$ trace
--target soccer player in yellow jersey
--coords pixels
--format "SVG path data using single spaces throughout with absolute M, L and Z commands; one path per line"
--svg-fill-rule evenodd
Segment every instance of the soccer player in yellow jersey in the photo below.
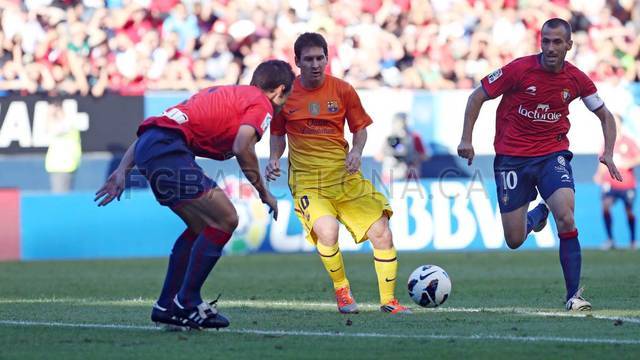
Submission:
M 394 294 L 397 274 L 397 258 L 388 221 L 393 213 L 386 198 L 374 189 L 370 181 L 364 179 L 360 170 L 362 152 L 367 139 L 366 127 L 373 122 L 364 109 L 354 88 L 343 80 L 324 74 L 328 59 L 327 43 L 321 35 L 316 33 L 304 33 L 297 38 L 294 47 L 296 65 L 300 68 L 301 74 L 295 79 L 292 92 L 288 100 L 271 124 L 270 158 L 266 171 L 267 180 L 275 180 L 281 173 L 279 162 L 286 145 L 285 134 L 289 142 L 289 184 L 294 200 L 295 212 L 306 228 L 307 239 L 316 246 L 322 262 L 333 282 L 339 312 L 344 313 L 358 313 L 358 308 L 351 292 L 338 242 L 338 221 L 345 225 L 357 243 L 370 239 L 373 246 L 374 263 L 379 287 L 381 311 L 392 313 L 408 313 L 409 309 L 399 304 Z M 353 146 L 350 151 L 344 136 L 345 119 L 353 136 Z

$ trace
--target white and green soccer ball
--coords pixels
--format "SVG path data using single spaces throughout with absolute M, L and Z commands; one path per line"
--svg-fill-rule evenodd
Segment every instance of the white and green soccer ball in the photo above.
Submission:
M 449 298 L 452 287 L 451 281 L 447 273 L 441 268 L 435 265 L 423 265 L 414 270 L 409 277 L 408 282 L 408 291 L 411 298 L 415 303 L 423 307 L 431 308 L 440 306 Z

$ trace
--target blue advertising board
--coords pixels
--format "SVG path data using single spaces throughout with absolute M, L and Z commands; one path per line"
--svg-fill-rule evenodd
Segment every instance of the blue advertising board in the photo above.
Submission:
M 159 206 L 149 190 L 133 190 L 126 193 L 121 201 L 100 209 L 94 205 L 92 192 L 68 195 L 23 194 L 21 202 L 21 260 L 85 258 L 140 257 L 166 256 L 169 252 L 175 239 L 184 229 L 184 224 L 169 209 Z M 394 213 L 391 223 L 395 244 L 399 251 L 465 251 L 506 250 L 496 200 L 494 183 L 451 179 L 446 181 L 427 181 L 399 183 L 381 190 L 389 197 Z M 302 227 L 295 215 L 292 200 L 285 186 L 271 189 L 279 198 L 280 217 L 277 222 L 272 221 L 264 206 L 251 190 L 250 186 L 242 181 L 232 179 L 226 183 L 226 189 L 238 211 L 240 223 L 225 251 L 231 254 L 265 252 L 287 253 L 313 251 L 313 247 L 305 240 Z M 599 203 L 599 189 L 593 184 L 577 184 L 576 209 L 576 221 L 583 248 L 598 248 L 605 238 Z M 556 248 L 558 243 L 552 220 L 550 226 L 530 237 L 521 248 L 526 249 Z M 629 237 L 621 204 L 614 208 L 615 236 L 621 245 L 626 245 Z M 341 229 L 340 239 L 341 249 L 348 251 L 370 251 L 369 243 L 356 245 L 345 229 Z

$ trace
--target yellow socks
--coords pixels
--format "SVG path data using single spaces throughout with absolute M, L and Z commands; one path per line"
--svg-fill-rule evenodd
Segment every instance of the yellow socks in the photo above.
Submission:
M 385 250 L 373 249 L 374 259 L 374 263 L 378 281 L 380 300 L 381 304 L 387 303 L 395 298 L 395 289 L 398 263 L 397 262 L 397 253 L 395 248 Z M 324 266 L 333 281 L 334 289 L 342 288 L 349 285 L 346 275 L 342 256 L 338 244 L 331 246 L 326 246 L 317 242 L 317 250 Z
M 327 246 L 317 242 L 317 250 L 320 256 L 322 262 L 333 282 L 334 288 L 335 290 L 350 285 L 346 277 L 342 255 L 340 251 L 338 243 L 332 246 Z
M 395 298 L 395 294 L 394 296 L 398 265 L 397 258 L 397 253 L 395 248 L 394 248 L 384 250 L 378 249 L 373 249 L 374 259 L 374 263 L 378 281 L 380 298 L 380 302 L 383 305 Z

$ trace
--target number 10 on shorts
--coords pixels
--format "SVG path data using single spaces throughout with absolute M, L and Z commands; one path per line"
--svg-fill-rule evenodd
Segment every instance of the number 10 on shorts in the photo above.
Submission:
M 503 188 L 503 189 L 508 190 L 512 190 L 516 188 L 518 180 L 517 175 L 515 171 L 511 170 L 512 171 L 501 171 L 500 173 L 502 178 Z
M 502 183 L 501 199 L 501 203 L 505 205 L 509 202 L 509 196 L 508 191 L 516 188 L 518 180 L 516 171 L 510 170 L 512 171 L 502 171 L 500 172 Z

